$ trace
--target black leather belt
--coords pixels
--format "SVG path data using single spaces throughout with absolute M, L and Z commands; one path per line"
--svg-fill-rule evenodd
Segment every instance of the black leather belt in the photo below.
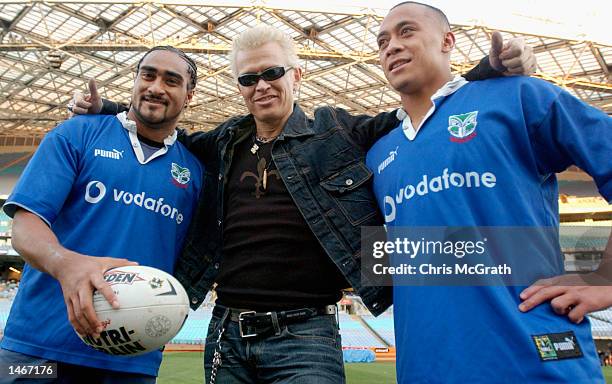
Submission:
M 241 337 L 246 338 L 258 336 L 272 332 L 280 332 L 280 327 L 284 325 L 304 321 L 310 318 L 321 315 L 335 315 L 337 312 L 337 308 L 334 304 L 318 308 L 304 308 L 292 310 L 268 312 L 258 312 L 254 311 L 229 308 L 230 313 L 228 317 L 229 320 L 238 323 Z M 217 317 L 222 317 L 228 309 L 227 307 L 216 305 L 213 310 L 213 315 Z

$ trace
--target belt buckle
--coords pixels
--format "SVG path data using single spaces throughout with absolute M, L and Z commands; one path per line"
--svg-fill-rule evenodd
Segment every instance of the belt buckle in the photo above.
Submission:
M 335 305 L 328 305 L 324 307 L 324 314 L 327 315 L 336 315 L 337 313 L 337 306 Z
M 257 314 L 256 313 L 256 311 L 244 311 L 246 312 L 241 312 L 239 315 L 238 321 L 240 334 L 242 338 L 246 338 L 253 337 L 257 336 L 257 333 L 255 333 L 245 334 L 243 330 L 243 324 L 244 316 Z

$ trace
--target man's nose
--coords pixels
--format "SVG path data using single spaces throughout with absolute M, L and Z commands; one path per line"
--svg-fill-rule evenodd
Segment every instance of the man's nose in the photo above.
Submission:
M 164 89 L 163 80 L 159 78 L 157 78 L 157 79 L 149 84 L 148 91 L 154 94 L 158 95 L 163 93 Z
M 256 84 L 256 91 L 264 91 L 270 88 L 270 84 L 262 78 L 260 78 Z
M 402 50 L 402 46 L 399 43 L 398 39 L 392 38 L 390 38 L 387 48 L 385 52 L 385 56 L 388 57 L 392 55 L 397 53 Z

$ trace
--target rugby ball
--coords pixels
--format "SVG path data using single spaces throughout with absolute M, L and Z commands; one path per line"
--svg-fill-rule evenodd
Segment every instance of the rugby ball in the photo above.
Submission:
M 120 309 L 113 309 L 101 293 L 95 290 L 93 297 L 93 304 L 99 320 L 103 323 L 104 329 L 98 337 L 78 335 L 84 343 L 99 351 L 114 355 L 134 356 L 150 352 L 161 348 L 179 332 L 185 321 L 189 310 L 189 303 L 187 293 L 181 284 L 171 275 L 161 270 L 145 266 L 127 266 L 111 269 L 104 274 L 105 281 L 110 285 L 118 299 L 120 305 Z

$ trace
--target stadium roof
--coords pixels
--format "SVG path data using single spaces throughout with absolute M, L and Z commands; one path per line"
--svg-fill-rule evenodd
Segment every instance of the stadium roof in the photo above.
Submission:
M 103 97 L 128 103 L 136 64 L 144 51 L 155 45 L 172 44 L 192 53 L 199 65 L 199 81 L 196 95 L 181 124 L 192 129 L 209 129 L 232 115 L 245 113 L 245 108 L 229 71 L 227 55 L 232 38 L 244 30 L 261 22 L 276 26 L 291 35 L 299 46 L 305 77 L 299 93 L 300 104 L 308 111 L 319 105 L 330 104 L 360 113 L 373 113 L 397 107 L 399 98 L 388 85 L 377 63 L 376 34 L 384 12 L 363 8 L 353 14 L 344 10 L 336 12 L 275 8 L 264 5 L 207 5 L 193 1 L 54 1 L 2 1 L 0 5 L 0 146 L 34 146 L 46 132 L 68 116 L 65 107 L 75 89 L 85 89 L 87 78 L 97 77 Z M 511 36 L 523 36 L 536 50 L 539 65 L 537 76 L 564 87 L 577 97 L 612 114 L 612 45 L 502 30 L 505 40 Z M 488 50 L 491 30 L 485 26 L 453 24 L 452 28 L 457 38 L 457 48 L 452 57 L 453 70 L 461 72 L 473 66 Z

